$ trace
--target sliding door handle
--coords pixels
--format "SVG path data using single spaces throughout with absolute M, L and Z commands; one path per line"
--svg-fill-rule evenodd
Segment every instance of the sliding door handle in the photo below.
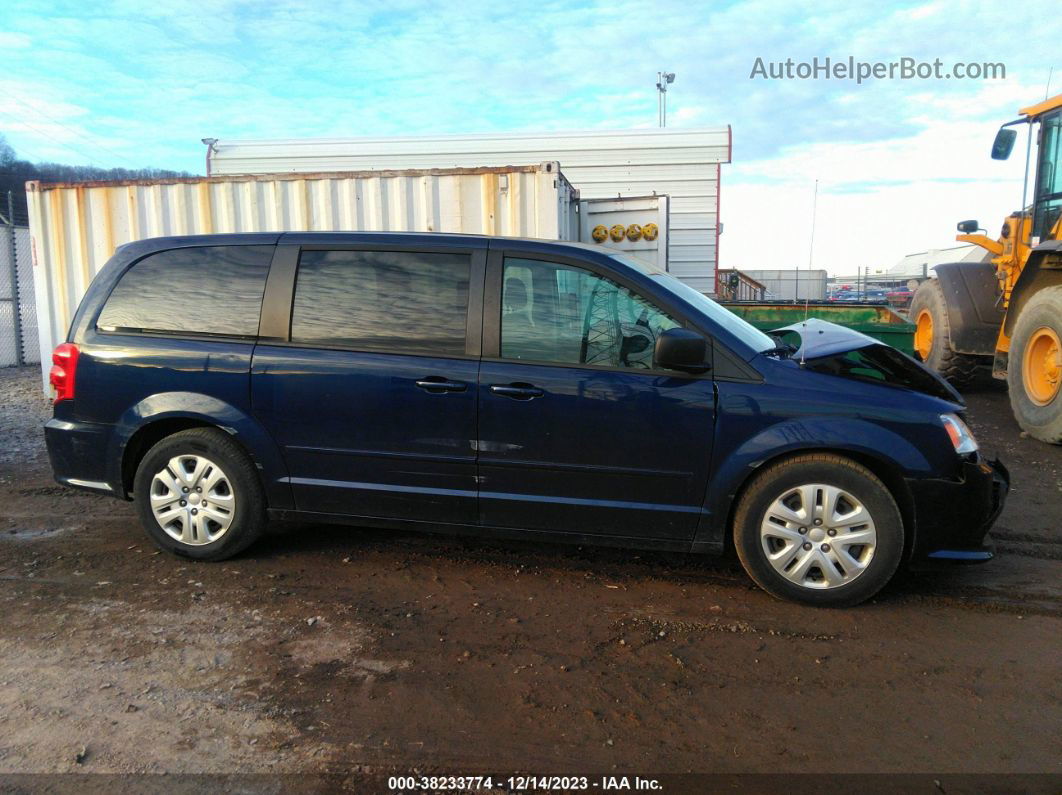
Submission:
M 431 393 L 458 392 L 464 392 L 467 388 L 467 384 L 463 382 L 450 381 L 439 377 L 430 377 L 415 381 L 416 386 Z
M 517 400 L 530 400 L 544 396 L 544 391 L 529 384 L 516 383 L 507 385 L 490 385 L 490 391 L 495 394 Z

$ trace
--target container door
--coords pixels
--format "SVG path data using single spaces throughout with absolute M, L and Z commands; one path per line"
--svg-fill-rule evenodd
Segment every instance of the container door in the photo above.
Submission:
M 651 196 L 586 199 L 579 201 L 580 229 L 579 241 L 624 251 L 662 270 L 668 271 L 669 207 L 669 196 Z
M 653 350 L 657 334 L 679 324 L 649 300 L 599 273 L 564 262 L 491 253 L 484 317 L 484 354 L 479 383 L 480 516 L 485 525 L 636 538 L 691 539 L 697 525 L 707 483 L 715 412 L 713 380 L 659 370 L 653 364 Z
M 476 523 L 476 385 L 479 361 L 479 324 L 484 251 L 303 247 L 299 256 L 290 321 L 289 340 L 260 343 L 254 354 L 252 384 L 254 409 L 283 449 L 298 510 L 344 515 L 456 523 Z

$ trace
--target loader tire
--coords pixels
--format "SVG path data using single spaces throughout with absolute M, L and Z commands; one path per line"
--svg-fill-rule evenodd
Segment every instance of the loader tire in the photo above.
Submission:
M 1023 307 L 1013 329 L 1008 364 L 1007 384 L 1011 405 L 1015 418 L 1023 430 L 1031 437 L 1053 444 L 1062 444 L 1062 330 L 1062 284 L 1041 289 Z
M 956 387 L 967 386 L 976 379 L 980 367 L 989 361 L 988 357 L 958 353 L 952 349 L 947 308 L 943 292 L 937 279 L 929 279 L 920 285 L 914 295 L 910 308 L 908 318 L 916 327 L 914 343 L 916 357 Z

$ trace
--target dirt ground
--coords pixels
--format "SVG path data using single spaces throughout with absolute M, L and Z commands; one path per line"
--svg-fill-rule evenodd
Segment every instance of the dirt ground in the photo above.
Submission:
M 0 773 L 80 772 L 255 773 L 340 773 L 384 770 L 481 774 L 818 772 L 1062 773 L 1062 450 L 1021 437 L 1002 390 L 991 385 L 968 395 L 972 424 L 986 452 L 998 452 L 1012 472 L 1013 492 L 993 534 L 1001 554 L 989 565 L 901 577 L 873 602 L 849 611 L 814 610 L 776 601 L 752 587 L 735 562 L 693 556 L 433 536 L 368 529 L 300 526 L 280 529 L 243 556 L 220 564 L 193 564 L 156 551 L 139 528 L 130 504 L 58 487 L 50 477 L 40 426 L 51 410 L 39 390 L 38 369 L 0 371 Z

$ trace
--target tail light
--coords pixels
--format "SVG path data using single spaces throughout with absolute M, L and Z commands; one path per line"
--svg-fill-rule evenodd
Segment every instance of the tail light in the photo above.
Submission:
M 52 355 L 53 365 L 50 370 L 49 379 L 51 385 L 55 391 L 55 397 L 53 403 L 73 399 L 75 395 L 75 379 L 79 353 L 78 347 L 72 343 L 63 343 L 55 348 Z

